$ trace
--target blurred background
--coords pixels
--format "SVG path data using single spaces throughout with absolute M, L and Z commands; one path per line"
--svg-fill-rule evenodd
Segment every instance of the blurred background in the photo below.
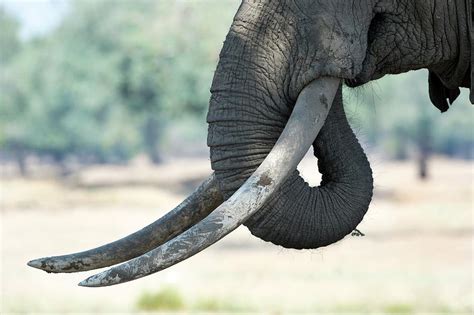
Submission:
M 0 115 L 1 313 L 43 312 L 48 313 L 85 312 L 263 312 L 272 314 L 306 312 L 349 313 L 471 313 L 473 309 L 473 155 L 474 151 L 473 114 L 466 90 L 447 113 L 442 114 L 429 102 L 426 70 L 387 77 L 357 89 L 345 89 L 346 109 L 353 128 L 369 156 L 375 175 L 375 196 L 368 213 L 359 228 L 366 236 L 350 236 L 327 248 L 306 251 L 286 250 L 254 238 L 244 226 L 203 253 L 158 274 L 124 285 L 101 289 L 78 288 L 75 284 L 90 274 L 52 275 L 28 268 L 25 263 L 33 258 L 82 250 L 116 239 L 142 227 L 171 209 L 185 197 L 211 172 L 206 143 L 206 117 L 210 86 L 221 46 L 239 4 L 237 0 L 174 1 L 76 0 L 0 0 Z M 309 155 L 300 164 L 299 169 L 310 184 L 317 185 L 319 181 L 315 158 Z

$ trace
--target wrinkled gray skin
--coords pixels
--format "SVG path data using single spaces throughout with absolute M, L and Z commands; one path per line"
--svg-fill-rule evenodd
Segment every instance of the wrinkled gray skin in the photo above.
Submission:
M 212 167 L 225 198 L 230 197 L 254 171 L 270 151 L 285 125 L 299 92 L 311 81 L 321 76 L 341 77 L 349 86 L 357 86 L 389 74 L 400 73 L 415 69 L 426 68 L 430 70 L 429 84 L 431 101 L 443 112 L 458 94 L 458 87 L 470 87 L 470 36 L 468 30 L 471 11 L 470 0 L 292 0 L 244 0 L 235 17 L 222 49 L 211 90 L 212 96 L 207 120 L 209 124 L 208 145 L 210 146 Z M 245 223 L 252 233 L 262 239 L 285 247 L 298 248 L 315 248 L 336 242 L 352 231 L 360 223 L 370 203 L 373 188 L 371 170 L 366 157 L 347 123 L 339 91 L 325 124 L 313 145 L 323 179 L 320 187 L 309 187 L 296 171 L 274 195 L 273 199 Z

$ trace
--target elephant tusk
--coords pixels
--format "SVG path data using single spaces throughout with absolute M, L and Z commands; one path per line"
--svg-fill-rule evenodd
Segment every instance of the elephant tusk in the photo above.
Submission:
M 91 270 L 109 266 L 126 261 L 141 255 L 162 244 L 184 231 L 204 218 L 223 202 L 223 197 L 218 188 L 217 182 L 214 175 L 211 175 L 186 199 L 174 209 L 161 218 L 140 230 L 114 242 L 89 250 L 73 254 L 36 259 L 28 262 L 29 266 L 53 273 L 68 273 Z
M 109 286 L 134 280 L 162 270 L 180 262 L 192 256 L 213 244 L 235 229 L 244 222 L 259 209 L 297 166 L 313 142 L 325 121 L 340 83 L 340 79 L 325 77 L 316 80 L 307 85 L 300 93 L 288 122 L 275 145 L 262 163 L 240 188 L 225 202 L 199 223 L 175 238 L 139 257 L 88 278 L 78 285 L 92 287 Z

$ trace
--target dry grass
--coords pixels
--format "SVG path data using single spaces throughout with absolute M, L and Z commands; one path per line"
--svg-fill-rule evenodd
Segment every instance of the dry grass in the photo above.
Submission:
M 214 304 L 227 300 L 245 309 L 271 313 L 320 312 L 343 313 L 379 312 L 386 313 L 470 313 L 472 309 L 473 284 L 472 263 L 473 223 L 472 219 L 473 163 L 438 159 L 431 164 L 432 178 L 427 183 L 416 180 L 414 166 L 410 163 L 375 163 L 376 197 L 360 229 L 366 237 L 349 237 L 331 247 L 309 251 L 285 250 L 254 238 L 245 228 L 240 228 L 215 246 L 188 260 L 158 274 L 120 286 L 101 289 L 78 288 L 75 284 L 90 274 L 52 275 L 28 268 L 25 263 L 32 258 L 81 250 L 118 238 L 143 226 L 179 203 L 195 182 L 209 171 L 206 160 L 180 162 L 154 169 L 139 167 L 88 170 L 67 183 L 51 180 L 4 179 L 1 184 L 2 254 L 1 281 L 2 313 L 25 312 L 63 313 L 68 312 L 136 312 L 139 298 L 170 286 L 178 292 L 186 305 Z M 307 171 L 313 167 L 306 161 L 300 166 L 307 179 L 315 182 L 318 176 Z M 115 185 L 108 182 L 115 177 Z

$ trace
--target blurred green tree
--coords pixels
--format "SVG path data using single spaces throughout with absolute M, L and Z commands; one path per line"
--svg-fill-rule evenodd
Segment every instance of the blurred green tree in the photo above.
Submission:
M 12 153 L 16 159 L 19 169 L 22 174 L 26 173 L 25 157 L 23 145 L 17 142 L 14 136 L 10 137 L 7 132 L 6 127 L 7 122 L 11 117 L 15 109 L 15 104 L 17 111 L 21 110 L 25 101 L 19 92 L 15 81 L 12 77 L 10 69 L 10 65 L 21 50 L 21 42 L 19 36 L 19 22 L 2 7 L 0 5 L 0 96 L 0 147 L 10 146 Z
M 0 44 L 1 48 L 0 61 L 0 66 L 2 66 L 9 62 L 18 52 L 21 46 L 21 43 L 19 37 L 19 22 L 12 16 L 2 7 L 0 5 Z
M 21 147 L 21 151 L 50 156 L 60 164 L 67 158 L 71 156 L 94 162 L 116 162 L 125 161 L 140 151 L 145 151 L 153 162 L 160 162 L 160 142 L 165 129 L 171 125 L 170 120 L 180 119 L 186 116 L 203 119 L 209 97 L 209 88 L 219 49 L 218 45 L 225 32 L 225 28 L 216 32 L 213 22 L 226 16 L 215 13 L 229 2 L 216 3 L 212 10 L 192 2 L 148 1 L 106 1 L 74 1 L 67 16 L 58 28 L 46 36 L 25 43 L 23 51 L 10 63 L 7 78 L 2 81 L 2 90 L 5 94 L 3 117 L 4 128 L 2 147 L 12 150 Z M 230 10 L 226 19 L 230 23 L 232 16 Z M 208 18 L 213 15 L 214 20 Z

